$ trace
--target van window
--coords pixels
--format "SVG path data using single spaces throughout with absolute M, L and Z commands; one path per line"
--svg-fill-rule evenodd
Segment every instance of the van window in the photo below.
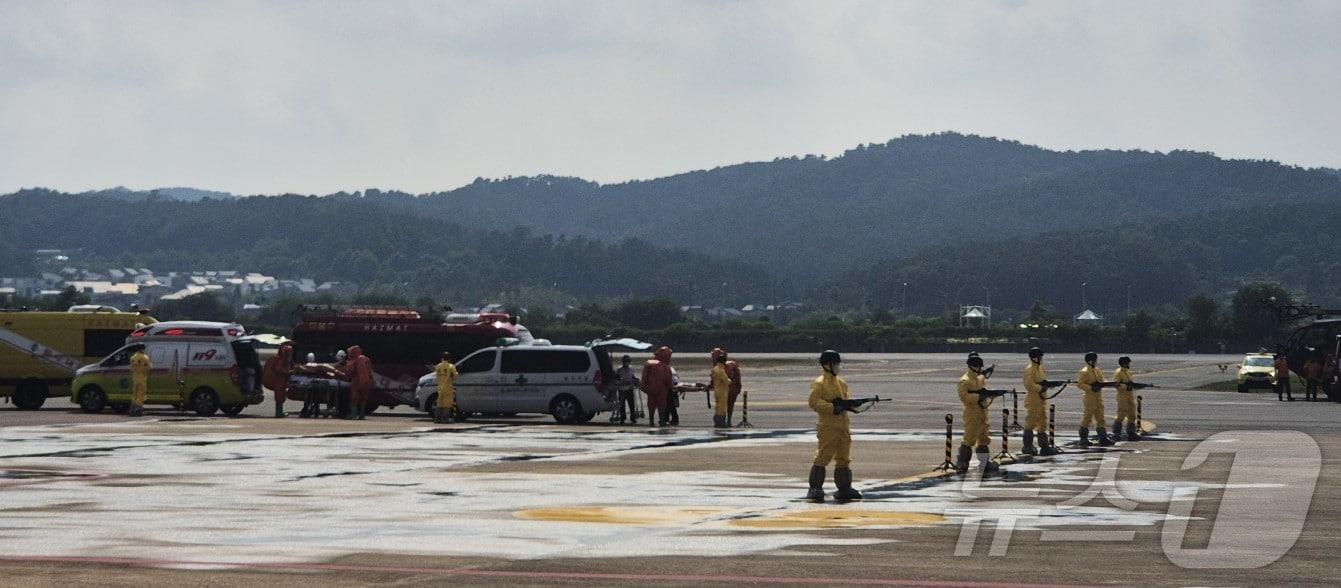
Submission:
M 131 332 L 129 329 L 85 329 L 84 334 L 84 357 L 104 357 L 122 347 Z
M 458 372 L 463 373 L 486 372 L 492 370 L 495 362 L 496 351 L 487 351 L 479 353 L 468 358 L 457 365 Z
M 124 365 L 128 365 L 131 354 L 129 348 L 124 348 L 119 350 L 118 350 L 100 363 L 104 367 L 111 367 Z
M 535 374 L 540 373 L 585 373 L 590 367 L 590 356 L 585 350 L 566 350 L 512 349 L 502 351 L 501 373 Z
M 179 354 L 181 347 L 176 345 L 150 345 L 147 349 L 152 368 L 159 369 L 175 368 L 180 369 L 181 365 L 181 359 Z

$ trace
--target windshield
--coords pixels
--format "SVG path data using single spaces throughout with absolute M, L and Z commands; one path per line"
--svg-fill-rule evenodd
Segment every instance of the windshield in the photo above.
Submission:
M 1271 358 L 1260 357 L 1245 358 L 1244 365 L 1246 367 L 1271 367 L 1275 364 Z

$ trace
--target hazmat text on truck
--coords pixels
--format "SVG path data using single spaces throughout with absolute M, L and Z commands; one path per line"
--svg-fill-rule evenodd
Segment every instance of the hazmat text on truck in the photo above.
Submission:
M 311 353 L 322 363 L 335 363 L 337 352 L 357 345 L 372 362 L 374 370 L 374 389 L 369 397 L 366 411 L 381 406 L 415 405 L 416 382 L 439 361 L 443 352 L 449 352 L 460 359 L 477 350 L 505 342 L 526 343 L 535 341 L 530 332 L 513 317 L 503 313 L 474 313 L 448 314 L 442 317 L 424 316 L 414 309 L 375 307 L 299 306 L 300 320 L 293 328 L 294 356 L 301 358 Z M 305 400 L 306 390 L 289 389 L 289 399 Z
M 11 402 L 20 409 L 36 409 L 41 407 L 49 397 L 69 396 L 75 372 L 82 366 L 96 362 L 123 345 L 126 338 L 141 323 L 154 320 L 144 315 L 120 311 L 111 307 L 99 307 L 95 310 L 73 309 L 68 312 L 47 312 L 20 310 L 0 310 L 0 397 L 9 397 Z

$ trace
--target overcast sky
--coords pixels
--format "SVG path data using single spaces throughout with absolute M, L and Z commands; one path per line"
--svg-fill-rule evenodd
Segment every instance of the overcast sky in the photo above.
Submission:
M 610 182 L 796 154 L 836 154 L 850 147 L 906 134 L 951 130 L 1010 138 L 1054 148 L 1185 148 L 1313 166 L 1341 167 L 1341 2 L 918 2 L 367 2 L 66 2 L 0 1 L 0 193 L 37 185 L 72 191 L 123 185 L 135 188 L 189 186 L 245 193 L 319 193 L 375 187 L 420 192 L 454 188 L 479 177 L 554 173 Z

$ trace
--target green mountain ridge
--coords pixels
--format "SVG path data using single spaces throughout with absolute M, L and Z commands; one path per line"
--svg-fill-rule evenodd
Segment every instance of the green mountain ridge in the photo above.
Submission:
M 1026 309 L 1036 300 L 1075 314 L 1088 307 L 1103 314 L 1121 314 L 1128 308 L 1181 304 L 1193 293 L 1208 293 L 1226 298 L 1239 286 L 1257 280 L 1278 281 L 1312 302 L 1334 306 L 1341 302 L 1341 196 L 1322 201 L 1266 204 L 1252 207 L 1213 210 L 1151 223 L 1123 223 L 1104 228 L 1046 232 L 1039 235 L 990 240 L 976 239 L 925 248 L 907 256 L 852 271 L 810 291 L 806 299 L 837 307 L 900 308 L 933 314 L 965 304 L 987 304 L 1012 309 Z
M 678 299 L 732 300 L 765 297 L 779 288 L 767 271 L 748 263 L 717 260 L 695 252 L 657 247 L 633 238 L 609 243 L 581 237 L 539 235 L 524 227 L 487 231 L 414 215 L 369 201 L 344 201 L 313 197 L 289 196 L 191 202 L 166 201 L 128 203 L 108 198 L 31 190 L 0 197 L 0 217 L 14 220 L 0 228 L 0 266 L 0 276 L 32 273 L 31 248 L 50 247 L 83 252 L 77 259 L 169 271 L 236 268 L 283 276 L 355 282 L 365 287 L 399 292 L 408 296 L 431 295 L 445 301 L 472 301 L 523 288 L 560 297 L 590 298 L 668 296 Z
M 883 144 L 859 146 L 838 157 L 805 156 L 739 164 L 654 179 L 603 185 L 575 178 L 536 176 L 477 181 L 456 190 L 421 195 L 375 190 L 315 197 L 214 198 L 206 193 L 199 202 L 179 202 L 163 191 L 150 191 L 142 205 L 123 203 L 126 190 L 71 196 L 38 188 L 0 199 L 0 212 L 18 220 L 5 242 L 82 248 L 157 268 L 246 267 L 276 273 L 358 281 L 433 292 L 483 294 L 519 287 L 555 289 L 577 297 L 665 294 L 694 303 L 779 301 L 799 296 L 837 306 L 898 306 L 908 281 L 908 306 L 932 313 L 959 303 L 986 301 L 1023 309 L 1036 299 L 1057 305 L 1080 306 L 1082 281 L 1097 310 L 1125 309 L 1127 284 L 1149 284 L 1133 291 L 1133 305 L 1180 303 L 1190 292 L 1220 292 L 1254 276 L 1273 276 L 1317 296 L 1332 297 L 1335 287 L 1312 276 L 1335 274 L 1334 212 L 1341 200 L 1341 180 L 1332 169 L 1304 169 L 1268 161 L 1227 160 L 1201 152 L 1053 151 L 1000 139 L 947 133 L 901 137 Z M 637 279 L 607 277 L 603 271 L 636 273 Z M 1038 263 L 1028 263 L 1020 256 L 1032 251 Z M 87 202 L 116 202 L 111 208 Z

